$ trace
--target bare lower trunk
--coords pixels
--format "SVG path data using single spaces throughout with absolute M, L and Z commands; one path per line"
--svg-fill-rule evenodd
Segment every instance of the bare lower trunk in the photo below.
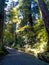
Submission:
M 31 14 L 29 14 L 29 24 L 32 28 L 33 27 L 33 23 Z
M 39 6 L 42 13 L 42 17 L 46 28 L 48 36 L 48 45 L 47 43 L 48 47 L 48 51 L 49 49 L 49 15 L 48 10 L 45 6 L 47 5 L 44 3 L 44 0 L 38 0 Z
M 5 0 L 0 0 L 0 47 L 4 46 L 3 45 L 3 29 L 4 17 L 4 8 Z
M 0 13 L 0 47 L 2 47 L 3 43 L 3 20 L 4 18 L 2 13 Z

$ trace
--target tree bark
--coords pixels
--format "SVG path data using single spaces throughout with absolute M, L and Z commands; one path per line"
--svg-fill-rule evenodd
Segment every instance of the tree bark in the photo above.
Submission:
M 0 45 L 2 48 L 3 40 L 3 16 L 1 12 L 0 14 Z
M 0 0 L 0 49 L 3 45 L 3 29 L 4 17 L 4 1 L 6 0 Z
M 46 5 L 44 1 L 45 0 L 38 0 L 39 6 L 42 13 L 42 17 L 45 25 L 48 36 L 48 42 L 47 47 L 48 45 L 48 52 L 49 50 L 49 16 L 48 9 L 46 9 Z
M 28 18 L 29 24 L 31 28 L 30 30 L 32 31 L 33 29 L 33 19 L 31 9 L 31 1 L 29 4 L 29 7 L 28 7 L 30 11 L 28 15 Z

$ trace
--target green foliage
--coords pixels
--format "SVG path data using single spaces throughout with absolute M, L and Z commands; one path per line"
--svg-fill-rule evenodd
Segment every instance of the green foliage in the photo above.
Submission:
M 35 32 L 36 30 L 37 38 L 38 40 L 39 38 L 41 42 L 44 41 L 46 42 L 47 40 L 47 33 L 45 28 L 44 23 L 41 22 L 44 22 L 40 19 L 41 20 L 37 20 L 37 22 L 34 26 Z
M 9 14 L 8 13 L 9 20 L 7 24 L 6 25 L 6 29 L 4 25 L 4 27 L 3 36 L 4 34 L 3 38 L 4 37 L 3 41 L 5 42 L 9 42 L 10 46 L 12 44 L 15 38 L 14 39 L 14 35 L 16 27 L 16 22 L 18 22 L 18 9 L 17 11 L 16 7 L 12 7 L 14 8 L 10 9 Z M 14 26 L 15 24 L 15 28 Z
M 19 19 L 18 16 L 19 15 L 18 10 L 16 8 L 13 8 L 9 11 L 9 24 L 7 24 L 7 31 L 4 31 L 4 41 L 12 42 L 11 41 L 16 41 L 13 43 L 13 46 L 14 48 L 23 47 L 25 44 L 28 44 L 31 45 L 32 49 L 33 47 L 36 48 L 40 50 L 40 46 L 42 46 L 42 44 L 43 44 L 43 46 L 45 46 L 46 47 L 47 44 L 47 40 L 48 38 L 47 38 L 47 33 L 46 33 L 46 30 L 42 19 L 41 19 L 41 17 L 40 17 L 41 15 L 40 15 L 40 11 L 38 6 L 37 0 L 36 1 L 35 0 L 19 0 L 19 11 L 20 11 L 20 17 L 22 15 L 22 19 Z M 15 40 L 14 37 L 12 35 L 14 35 L 14 34 L 12 30 L 13 29 L 12 27 L 11 24 L 12 24 L 14 23 L 17 22 L 17 25 L 16 25 L 16 33 L 17 35 L 15 35 Z M 28 23 L 29 22 L 29 19 L 30 17 L 29 14 L 31 14 L 31 17 L 32 17 L 33 26 L 31 27 L 31 26 L 29 26 L 30 24 Z M 31 9 L 31 4 L 33 5 Z M 43 42 L 46 42 L 46 43 L 43 43 Z M 36 19 L 36 18 L 38 18 Z M 10 22 L 12 22 L 10 23 Z M 46 4 L 45 4 L 46 5 Z M 30 19 L 31 20 L 31 19 Z M 30 21 L 31 22 L 31 21 Z M 14 31 L 15 32 L 15 31 Z
M 13 38 L 11 33 L 7 31 L 2 32 L 4 33 L 3 36 L 3 41 L 6 42 L 11 42 L 15 39 Z
M 49 0 L 44 0 L 46 6 L 45 6 L 49 12 Z
M 32 49 L 33 47 L 38 49 L 40 49 L 40 47 L 43 44 L 43 45 L 46 48 L 47 45 L 47 33 L 46 33 L 46 30 L 42 19 L 38 19 L 37 21 L 36 20 L 33 26 L 34 29 L 31 32 L 30 29 L 31 27 L 29 25 L 27 26 L 27 25 L 25 25 L 21 27 L 18 27 L 18 30 L 16 31 L 17 35 L 21 36 L 22 38 L 24 38 L 25 41 L 24 46 L 27 43 L 27 44 L 31 45 Z M 20 40 L 18 39 L 19 42 L 21 42 L 21 39 Z M 21 25 L 22 22 L 19 25 Z M 43 42 L 46 42 L 46 43 L 43 43 Z M 18 43 L 21 44 L 21 43 Z M 23 43 L 22 43 L 23 44 Z M 45 46 L 44 45 L 45 45 Z
M 33 19 L 33 17 L 36 18 L 36 14 L 37 14 L 39 18 L 39 9 L 36 1 L 34 0 L 28 0 L 30 1 L 26 0 L 27 1 L 23 0 L 20 0 L 19 2 L 19 6 L 20 12 L 21 12 L 24 19 L 24 20 L 28 22 L 29 18 L 29 14 L 34 15 L 32 17 Z M 34 6 L 31 6 L 32 5 Z
M 49 63 L 49 52 L 46 52 L 38 54 L 38 58 L 41 60 L 46 62 Z
M 9 21 L 11 21 L 11 23 L 16 22 L 18 18 L 18 10 L 16 8 L 12 8 L 9 13 L 8 18 L 9 16 Z
M 13 33 L 12 28 L 12 26 L 9 22 L 7 25 L 7 31 L 10 31 L 8 32 Z
M 19 36 L 18 35 L 15 39 L 15 46 L 18 47 L 16 46 L 23 47 L 25 43 L 23 38 Z
M 0 55 L 4 55 L 4 51 L 0 50 Z
M 36 44 L 38 42 L 38 43 L 42 43 L 44 41 L 47 42 L 47 33 L 45 33 L 47 31 L 45 30 L 44 23 L 43 23 L 42 19 L 39 19 L 37 21 L 33 20 L 33 22 L 35 22 L 34 25 L 32 26 L 33 27 L 33 30 L 32 31 L 30 31 L 31 27 L 29 25 L 27 26 L 27 25 L 22 26 L 17 31 L 17 33 L 20 33 L 20 35 L 22 35 L 22 37 L 25 36 L 25 38 L 23 38 L 27 40 L 27 44 L 30 44 L 33 45 Z M 23 16 L 24 17 L 23 20 L 26 20 L 21 22 L 22 23 L 26 21 L 28 22 L 29 17 L 28 16 L 31 13 L 31 14 L 34 13 L 34 14 L 38 14 L 38 16 L 40 16 L 40 14 L 39 14 L 39 9 L 38 9 L 38 6 L 36 1 L 29 0 L 29 1 L 26 0 L 25 2 L 24 0 L 20 0 L 19 5 L 20 8 L 19 8 L 23 15 Z M 29 9 L 29 7 L 31 4 L 32 1 L 34 4 L 33 5 L 34 7 L 32 9 Z M 35 3 L 37 6 L 35 6 Z M 26 24 L 28 24 L 26 23 Z M 39 45 L 41 45 L 39 44 Z M 25 4 L 24 3 L 25 3 Z M 26 5 L 25 5 L 26 4 Z M 20 25 L 20 24 L 19 24 Z M 38 45 L 37 45 L 38 46 Z
M 9 53 L 5 48 L 6 47 L 2 47 L 0 50 L 0 56 L 1 56 L 5 55 Z

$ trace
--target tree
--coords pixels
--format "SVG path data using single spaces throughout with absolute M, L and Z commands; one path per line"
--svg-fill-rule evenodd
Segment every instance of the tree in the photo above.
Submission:
M 29 25 L 32 26 L 33 26 L 32 14 L 31 5 L 32 0 L 26 1 L 28 0 L 24 1 L 26 0 L 20 0 L 19 5 L 20 12 L 22 13 L 23 19 L 27 22 L 29 22 Z
M 47 6 L 44 1 L 45 0 L 38 0 L 39 6 L 42 13 L 42 17 L 47 31 L 48 37 L 48 48 L 49 46 L 49 11 L 47 7 L 45 6 Z M 48 50 L 49 52 L 49 47 Z
M 3 44 L 3 29 L 4 17 L 4 8 L 5 0 L 0 0 L 0 45 L 2 48 Z
M 18 16 L 18 11 L 15 7 L 11 9 L 9 13 L 9 21 L 13 22 L 17 22 Z
M 14 36 L 14 35 L 16 28 L 16 24 L 18 21 L 18 10 L 16 8 L 12 8 L 10 11 L 8 17 L 9 15 L 9 26 L 13 27 L 11 29 L 12 36 Z

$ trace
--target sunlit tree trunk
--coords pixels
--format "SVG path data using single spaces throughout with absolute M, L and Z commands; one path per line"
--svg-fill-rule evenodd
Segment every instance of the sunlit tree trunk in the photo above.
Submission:
M 48 36 L 48 45 L 47 43 L 48 47 L 48 52 L 49 50 L 49 15 L 48 10 L 44 1 L 45 0 L 38 0 L 39 6 L 42 13 L 42 17 L 46 28 Z

